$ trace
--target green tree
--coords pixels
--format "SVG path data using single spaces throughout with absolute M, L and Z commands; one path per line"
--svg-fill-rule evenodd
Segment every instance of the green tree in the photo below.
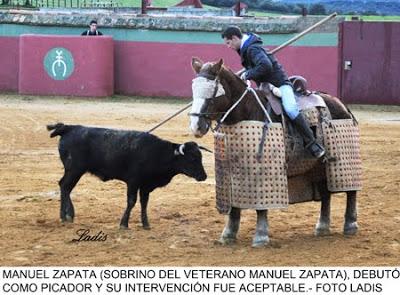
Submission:
M 320 3 L 316 3 L 318 4 L 311 5 L 310 9 L 309 10 L 309 14 L 314 15 L 324 15 L 326 14 L 326 10 L 324 5 Z

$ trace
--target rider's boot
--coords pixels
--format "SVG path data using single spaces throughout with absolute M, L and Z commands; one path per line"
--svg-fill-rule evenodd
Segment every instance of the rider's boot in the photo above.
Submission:
M 304 142 L 305 142 L 305 146 L 315 158 L 320 158 L 324 156 L 325 155 L 325 151 L 323 147 L 319 144 L 317 143 L 313 133 L 302 113 L 299 113 L 299 114 L 293 121 L 297 129 L 303 138 Z

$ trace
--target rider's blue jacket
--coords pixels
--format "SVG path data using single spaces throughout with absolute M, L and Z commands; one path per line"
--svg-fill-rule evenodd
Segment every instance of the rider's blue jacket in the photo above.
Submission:
M 291 85 L 287 75 L 283 68 L 272 54 L 267 53 L 262 46 L 262 40 L 257 34 L 248 33 L 249 37 L 238 52 L 241 58 L 242 67 L 246 68 L 246 79 L 255 81 L 258 84 L 262 82 L 268 82 L 277 87 L 279 87 L 285 84 Z

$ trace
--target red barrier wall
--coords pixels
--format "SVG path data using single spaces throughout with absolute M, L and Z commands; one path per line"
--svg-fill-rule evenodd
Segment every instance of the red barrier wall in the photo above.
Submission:
M 236 71 L 241 68 L 239 55 L 224 45 L 210 44 L 182 44 L 139 42 L 115 41 L 115 91 L 119 93 L 149 96 L 176 96 L 191 97 L 191 80 L 195 77 L 190 64 L 192 56 L 196 56 L 205 61 L 215 61 L 223 57 L 226 65 Z M 289 47 L 276 55 L 290 75 L 301 74 L 308 80 L 309 88 L 315 90 L 321 90 L 337 96 L 337 70 L 338 52 L 336 47 Z
M 191 97 L 191 81 L 194 76 L 190 63 L 192 56 L 197 56 L 206 61 L 215 61 L 222 57 L 227 65 L 234 70 L 239 70 L 241 66 L 237 54 L 222 44 L 196 44 L 155 42 L 114 41 L 109 37 L 89 37 L 41 35 L 22 35 L 19 48 L 19 37 L 0 37 L 0 59 L 2 67 L 0 71 L 0 91 L 15 91 L 19 88 L 19 93 L 49 95 L 104 96 L 112 95 L 114 90 L 118 93 L 128 95 L 161 96 L 170 96 Z M 308 81 L 310 89 L 321 90 L 337 96 L 337 78 L 338 48 L 331 46 L 292 46 L 277 54 L 277 56 L 290 75 L 299 74 L 303 75 Z M 69 50 L 73 56 L 75 65 L 74 72 L 65 80 L 55 80 L 50 77 L 43 65 L 43 61 L 48 51 L 54 47 L 63 47 Z
M 94 37 L 60 36 L 55 35 L 20 35 L 19 62 L 19 92 L 23 94 L 54 95 L 95 96 L 108 96 L 113 94 L 114 86 L 114 44 L 111 36 Z M 56 53 L 56 48 L 58 48 L 59 53 Z
M 338 55 L 338 51 L 337 47 L 318 47 L 314 46 L 312 47 L 292 47 L 286 48 L 280 53 L 276 55 L 285 68 L 289 75 L 301 75 L 308 80 L 308 89 L 322 91 L 337 96 L 337 83 L 338 75 L 337 71 Z
M 351 22 L 346 22 L 340 25 L 340 38 L 339 47 L 341 58 L 339 64 L 340 68 L 339 77 L 340 82 L 339 87 L 344 102 L 349 103 L 377 104 L 400 105 L 400 85 L 399 81 L 400 73 L 400 22 L 371 22 L 353 21 Z
M 0 91 L 18 91 L 18 83 L 19 61 L 19 37 L 0 37 L 0 64 L 1 68 L 0 73 Z

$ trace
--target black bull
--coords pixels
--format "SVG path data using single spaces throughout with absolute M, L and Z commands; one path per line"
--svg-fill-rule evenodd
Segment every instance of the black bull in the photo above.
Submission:
M 127 184 L 127 206 L 120 223 L 120 228 L 128 228 L 130 213 L 136 202 L 138 190 L 140 192 L 141 212 L 142 225 L 145 229 L 150 227 L 147 215 L 147 206 L 150 192 L 157 188 L 167 185 L 176 174 L 183 174 L 203 182 L 207 177 L 202 162 L 202 155 L 198 145 L 194 142 L 189 142 L 182 144 L 178 144 L 167 141 L 145 132 L 115 130 L 111 129 L 87 127 L 78 125 L 66 125 L 59 123 L 54 125 L 48 125 L 47 130 L 53 130 L 50 137 L 61 136 L 59 143 L 59 154 L 64 167 L 64 175 L 59 182 L 61 193 L 61 201 L 60 216 L 62 221 L 68 221 L 72 222 L 75 214 L 70 194 L 82 176 L 88 172 L 98 177 L 104 181 L 115 179 L 123 181 Z

